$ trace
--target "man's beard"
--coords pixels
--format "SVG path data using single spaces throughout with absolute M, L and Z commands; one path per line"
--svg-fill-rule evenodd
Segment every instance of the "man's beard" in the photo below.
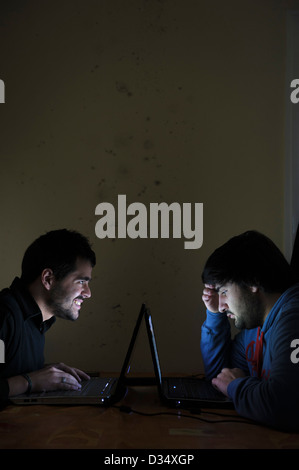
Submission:
M 59 284 L 52 289 L 50 297 L 47 302 L 48 305 L 51 309 L 54 315 L 60 318 L 69 320 L 74 321 L 78 318 L 79 313 L 72 310 L 73 304 L 73 298 L 66 296 L 65 290 Z M 83 299 L 80 295 L 77 298 Z
M 243 303 L 242 307 L 235 318 L 235 327 L 238 329 L 252 329 L 263 325 L 265 310 L 264 305 L 259 296 L 258 296 L 244 288 L 242 291 L 243 299 Z

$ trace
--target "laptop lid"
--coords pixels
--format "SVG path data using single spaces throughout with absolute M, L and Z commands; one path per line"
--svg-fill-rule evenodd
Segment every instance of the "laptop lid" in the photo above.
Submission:
M 18 395 L 10 398 L 10 401 L 16 404 L 53 404 L 76 405 L 90 405 L 95 404 L 105 406 L 110 405 L 122 399 L 126 392 L 126 382 L 125 377 L 131 361 L 132 355 L 141 324 L 145 311 L 145 305 L 142 303 L 140 310 L 131 338 L 127 352 L 118 378 L 112 377 L 94 377 L 82 384 L 82 388 L 80 391 L 62 390 L 53 391 Z
M 119 383 L 121 384 L 125 384 L 127 383 L 127 379 L 126 377 L 129 372 L 130 366 L 131 361 L 136 342 L 140 329 L 143 318 L 145 314 L 146 309 L 145 304 L 142 304 L 133 332 L 129 345 L 119 377 Z
M 203 379 L 199 379 L 183 377 L 166 378 L 162 376 L 157 347 L 154 330 L 152 318 L 150 311 L 146 307 L 145 315 L 145 319 L 150 346 L 154 369 L 157 382 L 158 392 L 162 401 L 172 406 L 179 408 L 195 408 L 199 407 L 216 408 L 234 408 L 232 401 L 222 394 L 214 389 L 211 384 Z M 175 396 L 171 397 L 165 391 L 167 388 L 167 382 L 171 380 L 173 384 L 183 381 L 188 381 L 190 386 L 191 381 L 196 382 L 198 395 L 195 398 L 186 396 L 182 397 Z

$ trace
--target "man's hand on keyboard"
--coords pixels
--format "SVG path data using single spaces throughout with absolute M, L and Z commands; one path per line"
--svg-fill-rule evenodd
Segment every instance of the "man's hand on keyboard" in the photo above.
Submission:
M 230 382 L 237 378 L 241 377 L 245 377 L 245 376 L 244 372 L 240 369 L 236 368 L 232 369 L 224 368 L 217 376 L 216 378 L 212 379 L 212 382 L 213 386 L 225 395 L 228 396 L 227 389 Z
M 65 390 L 77 390 L 81 389 L 81 380 L 89 380 L 90 377 L 85 373 L 79 369 L 68 366 L 62 363 L 49 365 L 40 370 L 29 373 L 32 381 L 32 391 L 42 391 Z

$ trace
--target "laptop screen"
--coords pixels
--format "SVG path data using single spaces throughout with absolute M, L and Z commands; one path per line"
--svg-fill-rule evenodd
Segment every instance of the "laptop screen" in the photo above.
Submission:
M 126 374 L 129 373 L 130 367 L 130 362 L 133 352 L 136 341 L 140 328 L 143 317 L 145 313 L 145 304 L 142 304 L 133 332 L 131 340 L 128 349 L 122 368 L 120 375 L 120 382 L 122 382 L 125 378 Z
M 162 381 L 162 377 L 159 360 L 156 343 L 154 331 L 152 321 L 151 315 L 148 309 L 146 309 L 145 314 L 146 323 L 148 335 L 151 349 L 152 357 L 154 365 L 156 376 L 158 380 L 160 385 L 161 385 Z

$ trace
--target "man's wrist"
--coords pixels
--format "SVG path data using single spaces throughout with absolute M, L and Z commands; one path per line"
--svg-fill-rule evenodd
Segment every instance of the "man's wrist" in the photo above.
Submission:
M 26 393 L 29 395 L 31 393 L 32 389 L 32 382 L 30 376 L 27 374 L 22 374 L 22 375 L 25 379 L 27 382 L 27 388 Z

